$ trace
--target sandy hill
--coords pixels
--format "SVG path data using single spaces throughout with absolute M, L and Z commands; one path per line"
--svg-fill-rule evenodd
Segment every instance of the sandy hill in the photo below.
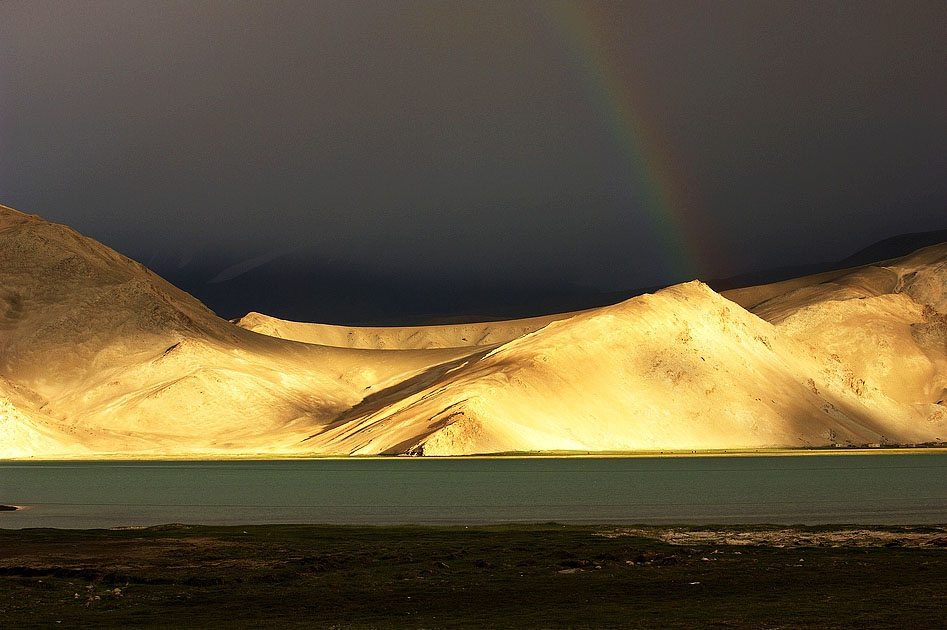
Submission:
M 898 340 L 889 355 L 914 368 L 911 373 L 897 374 L 898 363 L 885 375 L 880 367 L 856 373 L 854 363 L 871 349 L 855 350 L 866 339 L 855 336 L 845 348 L 820 348 L 797 336 L 795 327 L 772 325 L 695 281 L 553 323 L 542 330 L 505 344 L 419 390 L 381 392 L 362 409 L 356 407 L 335 426 L 310 438 L 321 450 L 341 447 L 344 452 L 436 454 L 542 450 L 712 449 L 942 441 L 947 433 L 947 412 L 938 402 L 944 377 L 943 345 L 939 357 L 925 354 L 934 345 L 911 337 L 909 319 L 924 321 L 923 307 L 906 303 L 906 295 L 893 298 L 902 311 L 891 323 Z
M 551 322 L 571 317 L 576 313 L 568 313 L 513 320 L 478 323 L 396 327 L 355 327 L 288 321 L 252 312 L 234 322 L 239 327 L 270 336 L 307 343 L 346 348 L 379 349 L 421 349 L 489 346 L 507 342 L 542 328 Z
M 340 349 L 288 341 L 249 332 L 218 318 L 204 306 L 138 264 L 65 227 L 0 206 L 0 378 L 0 456 L 100 453 L 133 453 L 169 455 L 199 453 L 282 452 L 389 380 L 399 381 L 468 353 L 468 349 L 392 352 Z M 43 446 L 52 440 L 61 446 Z
M 527 320 L 403 328 L 359 328 L 289 322 L 252 313 L 233 325 L 140 265 L 65 227 L 0 206 L 0 457 L 217 456 L 252 454 L 449 454 L 550 450 L 710 449 L 843 444 L 944 442 L 947 438 L 947 245 L 928 247 L 905 257 L 862 267 L 719 294 L 695 281 L 603 308 Z

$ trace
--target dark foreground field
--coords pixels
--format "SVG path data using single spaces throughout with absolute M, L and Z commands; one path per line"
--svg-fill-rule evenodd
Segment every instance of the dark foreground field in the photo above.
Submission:
M 870 529 L 848 528 L 640 528 L 546 525 L 461 528 L 297 526 L 204 527 L 174 526 L 119 530 L 0 530 L 0 628 L 98 627 L 240 628 L 247 627 L 372 628 L 947 628 L 947 527 Z

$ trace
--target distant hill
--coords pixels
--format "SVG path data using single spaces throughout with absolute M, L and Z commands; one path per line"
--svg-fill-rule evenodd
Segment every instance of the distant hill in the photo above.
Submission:
M 884 239 L 861 250 L 837 263 L 839 268 L 860 266 L 906 255 L 921 248 L 947 242 L 947 229 L 932 231 L 904 234 Z
M 906 255 L 923 247 L 947 242 L 947 230 L 932 231 L 906 234 L 890 237 L 868 246 L 841 260 L 775 268 L 761 271 L 742 274 L 727 278 L 707 281 L 717 292 L 761 284 L 768 284 L 790 279 L 869 264 Z
M 161 272 L 169 281 L 196 296 L 222 317 L 233 320 L 254 310 L 287 320 L 317 321 L 344 325 L 407 325 L 436 322 L 515 318 L 582 308 L 589 304 L 589 290 L 582 287 L 508 281 L 500 282 L 472 278 L 424 279 L 370 272 L 347 265 L 322 260 L 316 255 L 297 252 L 280 256 L 237 276 L 221 281 L 210 281 L 220 272 L 221 264 L 193 263 L 183 268 L 172 267 Z
M 551 279 L 548 283 L 458 278 L 439 280 L 413 278 L 369 272 L 347 264 L 322 259 L 317 252 L 297 251 L 272 257 L 236 275 L 220 274 L 223 268 L 241 269 L 241 261 L 194 260 L 183 266 L 169 261 L 158 261 L 157 271 L 170 282 L 198 298 L 223 318 L 234 319 L 255 311 L 286 320 L 319 322 L 348 325 L 407 325 L 468 322 L 529 317 L 580 310 L 613 304 L 641 294 L 658 290 L 663 286 L 636 287 L 621 291 L 603 292 L 576 285 L 563 285 Z M 769 269 L 706 282 L 716 291 L 769 283 L 822 272 L 865 264 L 903 255 L 927 245 L 947 241 L 947 230 L 895 236 L 872 245 L 842 260 Z

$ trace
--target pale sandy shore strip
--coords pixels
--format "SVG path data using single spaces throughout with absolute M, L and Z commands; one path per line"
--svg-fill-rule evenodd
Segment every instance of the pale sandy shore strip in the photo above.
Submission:
M 14 462 L 123 461 L 264 461 L 332 460 L 435 461 L 449 460 L 508 459 L 578 459 L 603 458 L 712 457 L 801 456 L 887 454 L 938 454 L 947 453 L 947 446 L 930 447 L 828 448 L 806 449 L 778 448 L 770 449 L 733 449 L 638 451 L 564 451 L 520 452 L 455 456 L 361 455 L 336 455 L 245 453 L 223 454 L 219 453 L 161 454 L 102 453 L 78 456 L 2 458 L 0 462 Z

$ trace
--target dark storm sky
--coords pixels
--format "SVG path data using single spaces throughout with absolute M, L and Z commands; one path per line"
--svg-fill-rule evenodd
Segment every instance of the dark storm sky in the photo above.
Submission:
M 234 262 L 291 251 L 315 252 L 330 262 L 418 278 L 456 275 L 519 282 L 559 280 L 606 290 L 716 277 L 775 266 L 838 259 L 894 233 L 947 228 L 947 3 L 937 2 L 681 2 L 583 4 L 348 2 L 5 2 L 0 3 L 0 203 L 71 226 L 141 261 L 161 266 L 196 255 Z

